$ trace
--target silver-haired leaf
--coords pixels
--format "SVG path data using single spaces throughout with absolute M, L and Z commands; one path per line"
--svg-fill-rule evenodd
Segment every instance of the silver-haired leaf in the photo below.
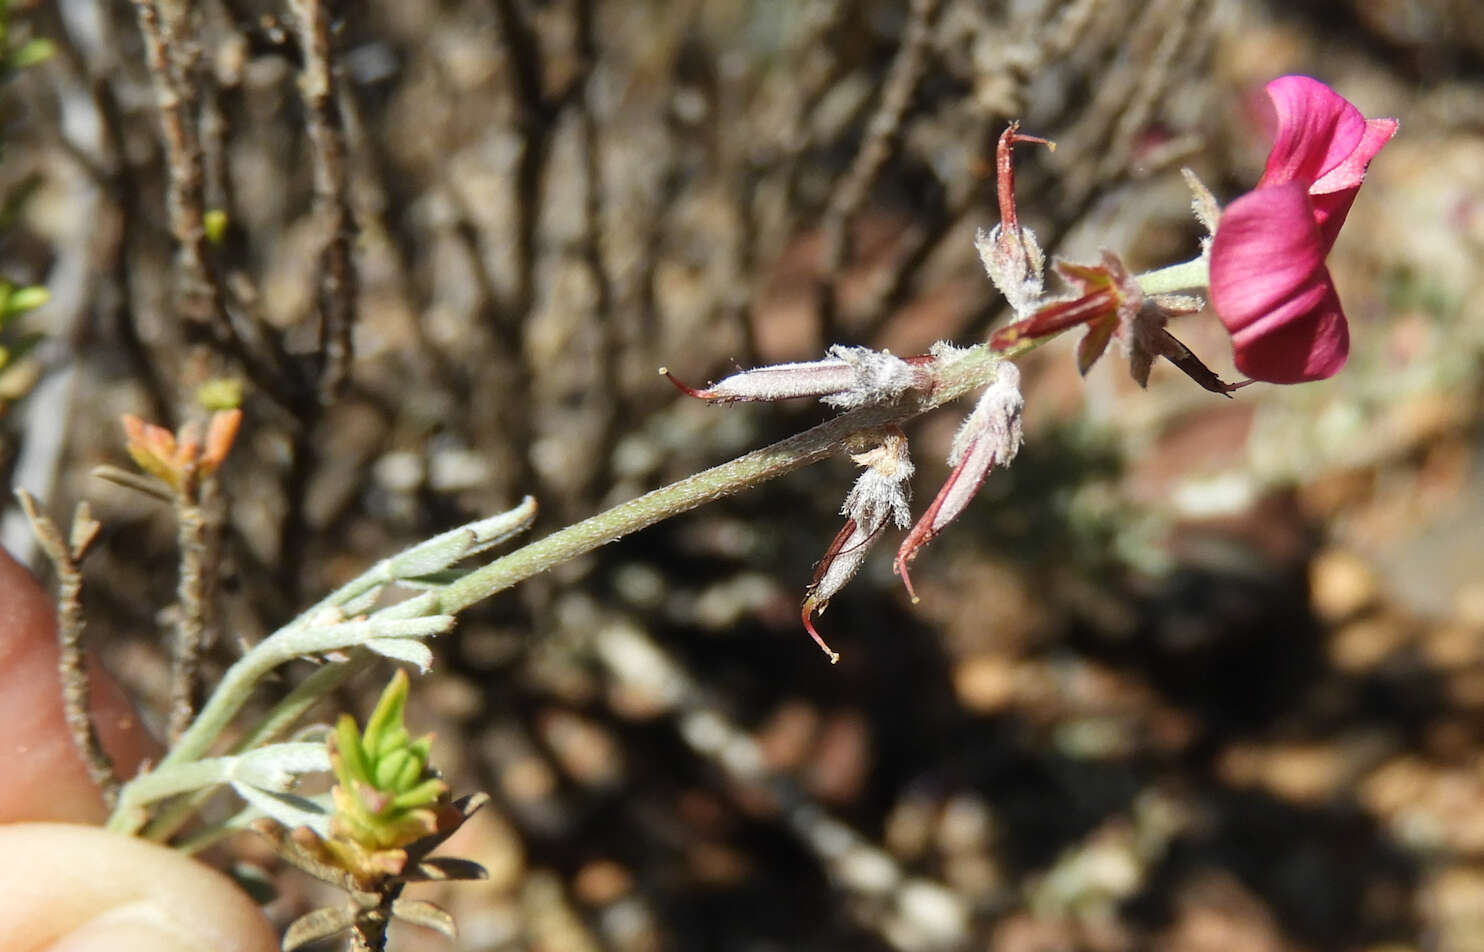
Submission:
M 381 610 L 372 617 L 385 619 L 398 618 L 415 618 L 434 614 L 437 610 L 439 604 L 437 595 L 433 593 L 427 593 L 410 598 Z
M 393 901 L 391 910 L 394 917 L 407 922 L 437 931 L 449 939 L 457 939 L 457 927 L 451 915 L 433 903 L 421 900 L 398 899 Z
M 307 827 L 324 839 L 330 836 L 330 815 L 318 804 L 311 800 L 291 794 L 265 790 L 246 783 L 235 782 L 230 785 L 234 792 L 256 810 L 287 828 Z
M 420 673 L 425 673 L 432 667 L 433 657 L 431 650 L 422 642 L 410 639 L 396 638 L 376 638 L 365 643 L 366 648 L 384 657 L 416 666 Z
M 350 928 L 359 914 L 359 910 L 353 906 L 322 907 L 305 914 L 294 921 L 287 930 L 282 941 L 282 952 L 292 952 L 310 943 L 331 937 Z

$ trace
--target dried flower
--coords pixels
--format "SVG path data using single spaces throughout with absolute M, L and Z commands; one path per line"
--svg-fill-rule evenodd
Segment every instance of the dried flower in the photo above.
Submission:
M 923 547 L 964 510 L 994 466 L 1007 466 L 1018 452 L 1022 442 L 1021 416 L 1023 407 L 1019 369 L 1008 360 L 996 365 L 997 379 L 986 388 L 976 406 L 955 435 L 948 460 L 952 469 L 942 488 L 900 546 L 893 570 L 900 575 L 913 601 L 918 601 L 906 568 Z
M 998 141 L 996 153 L 997 191 L 1001 222 L 987 232 L 981 229 L 976 235 L 976 247 L 989 278 L 1019 316 L 1025 316 L 1036 308 L 1043 294 L 1044 255 L 1032 231 L 1020 225 L 1015 201 L 1012 150 L 1016 142 L 1045 144 L 1054 152 L 1055 144 L 1043 138 L 1020 134 L 1018 121 L 1010 124 Z
M 802 606 L 803 626 L 834 664 L 840 656 L 827 645 L 812 624 L 811 615 L 824 612 L 830 599 L 854 577 L 872 546 L 889 520 L 902 529 L 910 522 L 910 478 L 914 471 L 904 433 L 898 427 L 888 427 L 881 432 L 880 442 L 870 450 L 850 456 L 864 470 L 847 496 L 841 511 L 848 518 L 818 563 Z
M 694 389 L 679 381 L 664 367 L 659 371 L 685 394 L 713 402 L 770 401 L 817 396 L 827 404 L 843 409 L 894 401 L 910 390 L 931 387 L 931 377 L 923 367 L 934 359 L 929 356 L 899 358 L 885 351 L 835 345 L 829 348 L 825 360 L 772 365 L 740 372 L 727 377 L 705 389 Z
M 1246 383 L 1226 384 L 1164 327 L 1169 317 L 1199 310 L 1203 303 L 1199 299 L 1180 295 L 1162 295 L 1147 298 L 1116 255 L 1104 250 L 1101 265 L 1080 265 L 1058 260 L 1052 266 L 1061 278 L 1076 291 L 1076 295 L 1051 301 L 1026 318 L 997 331 L 991 338 L 991 347 L 1003 351 L 1023 340 L 1052 336 L 1079 325 L 1088 327 L 1077 351 L 1079 371 L 1085 375 L 1105 351 L 1110 339 L 1119 339 L 1129 359 L 1131 376 L 1141 387 L 1145 386 L 1155 357 L 1165 357 L 1205 389 L 1227 395 Z
M 1210 286 L 1213 309 L 1232 335 L 1236 366 L 1251 378 L 1276 383 L 1296 383 L 1326 378 L 1341 370 L 1349 355 L 1348 329 L 1338 296 L 1324 261 L 1364 179 L 1367 165 L 1399 128 L 1396 119 L 1365 119 L 1356 107 L 1322 83 L 1306 76 L 1283 76 L 1265 87 L 1277 113 L 1277 134 L 1257 189 L 1235 200 L 1222 212 L 1211 247 Z

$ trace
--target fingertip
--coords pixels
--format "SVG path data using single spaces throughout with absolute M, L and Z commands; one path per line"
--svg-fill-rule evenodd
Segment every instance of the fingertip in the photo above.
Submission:
M 0 866 L 0 949 L 44 949 L 50 952 L 132 952 L 137 949 L 164 952 L 273 952 L 278 942 L 266 919 L 246 895 L 222 874 L 165 847 L 91 827 L 62 824 L 30 823 L 0 827 L 0 853 L 18 860 Z
M 206 952 L 214 947 L 203 946 L 199 937 L 184 933 L 159 909 L 148 902 L 115 907 L 45 947 L 44 952 Z

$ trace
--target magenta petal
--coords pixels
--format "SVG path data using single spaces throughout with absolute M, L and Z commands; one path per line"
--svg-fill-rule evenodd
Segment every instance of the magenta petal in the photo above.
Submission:
M 1394 119 L 1368 119 L 1365 135 L 1352 153 L 1312 185 L 1309 190 L 1313 202 L 1316 220 L 1327 248 L 1332 246 L 1345 219 L 1363 180 L 1369 162 L 1395 134 L 1399 123 Z
M 1302 315 L 1273 332 L 1252 340 L 1244 346 L 1234 341 L 1236 367 L 1251 379 L 1280 384 L 1304 383 L 1328 378 L 1339 372 L 1347 362 L 1349 347 L 1348 326 L 1334 287 L 1325 271 L 1318 303 L 1308 305 Z
M 1277 112 L 1277 133 L 1258 188 L 1298 181 L 1308 187 L 1343 164 L 1355 152 L 1367 135 L 1367 122 L 1357 108 L 1327 86 L 1307 76 L 1289 75 L 1272 80 L 1265 88 Z M 1345 183 L 1335 182 L 1334 189 L 1345 187 Z
M 1387 118 L 1366 120 L 1363 136 L 1355 147 L 1336 164 L 1314 181 L 1309 190 L 1311 194 L 1318 195 L 1358 188 L 1363 181 L 1369 163 L 1395 134 L 1399 125 L 1398 120 Z
M 1210 286 L 1212 306 L 1232 336 L 1237 367 L 1251 378 L 1276 383 L 1293 383 L 1330 377 L 1342 367 L 1348 354 L 1348 330 L 1331 280 L 1323 261 L 1328 246 L 1315 223 L 1312 203 L 1302 183 L 1261 188 L 1233 202 L 1223 213 L 1211 247 Z

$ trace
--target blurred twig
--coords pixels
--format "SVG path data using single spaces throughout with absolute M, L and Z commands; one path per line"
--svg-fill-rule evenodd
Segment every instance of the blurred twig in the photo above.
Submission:
M 204 223 L 205 206 L 203 157 L 195 117 L 196 95 L 190 74 L 195 45 L 180 0 L 133 0 L 145 44 L 146 60 L 152 80 L 167 154 L 169 219 L 177 245 L 181 277 L 178 304 L 187 319 L 216 326 L 220 334 L 228 327 L 224 295 L 209 262 L 210 251 Z
M 939 7 L 939 0 L 912 0 L 901 44 L 890 66 L 876 110 L 866 124 L 865 137 L 846 174 L 835 183 L 822 223 L 823 243 L 820 266 L 822 278 L 822 309 L 826 320 L 825 335 L 827 339 L 837 339 L 831 327 L 838 305 L 840 268 L 848 256 L 848 226 L 864 201 L 883 164 L 887 161 L 901 133 L 904 118 L 924 69 L 934 17 Z
M 959 948 L 967 939 L 968 911 L 957 896 L 941 884 L 908 874 L 888 853 L 853 830 L 812 799 L 791 777 L 769 770 L 758 742 L 709 700 L 700 685 L 639 628 L 625 621 L 602 627 L 594 636 L 594 652 L 613 678 L 629 690 L 641 692 L 674 717 L 679 734 L 692 749 L 721 768 L 732 780 L 766 792 L 793 832 L 829 872 L 835 881 L 863 902 L 859 917 L 896 947 L 911 950 L 945 950 Z M 923 902 L 923 894 L 932 893 L 933 902 Z M 916 901 L 904 901 L 908 893 L 916 893 Z
M 352 254 L 356 230 L 348 195 L 345 133 L 338 98 L 337 70 L 331 24 L 333 0 L 292 0 L 304 64 L 298 81 L 306 110 L 306 121 L 314 174 L 314 214 L 323 233 L 318 282 L 320 386 L 320 401 L 329 402 L 345 385 L 352 356 L 353 330 L 357 306 L 358 282 Z

